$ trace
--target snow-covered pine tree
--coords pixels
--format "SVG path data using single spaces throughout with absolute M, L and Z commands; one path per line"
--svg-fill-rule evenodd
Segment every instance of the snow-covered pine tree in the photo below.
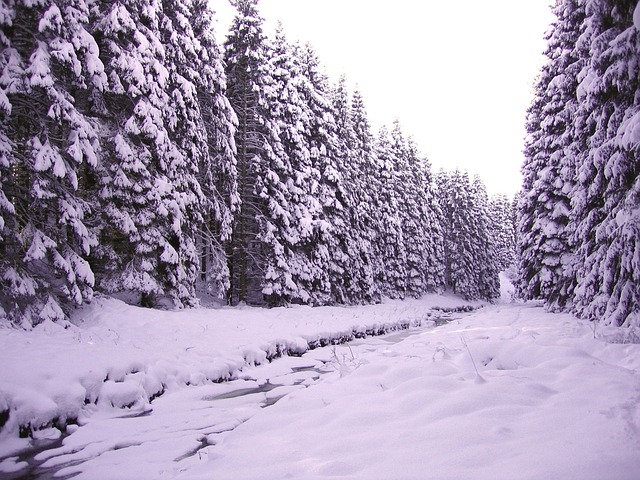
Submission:
M 520 294 L 525 298 L 544 298 L 550 307 L 561 308 L 571 299 L 575 276 L 573 271 L 574 251 L 568 228 L 574 171 L 573 154 L 570 149 L 574 141 L 572 124 L 577 107 L 576 89 L 578 75 L 584 62 L 576 50 L 576 43 L 580 34 L 579 28 L 584 18 L 584 7 L 576 0 L 564 0 L 558 2 L 554 8 L 557 19 L 548 35 L 547 62 L 543 67 L 535 89 L 535 96 L 527 114 L 527 136 L 525 148 L 525 161 L 522 168 L 523 178 L 523 193 L 520 204 L 519 245 L 519 258 Z
M 47 0 L 39 2 L 2 2 L 0 17 L 0 69 L 0 185 L 0 234 L 2 238 L 0 261 L 0 315 L 13 323 L 27 327 L 48 320 L 62 320 L 69 306 L 79 304 L 93 295 L 94 275 L 86 259 L 98 239 L 87 220 L 91 210 L 90 199 L 98 156 L 96 125 L 85 115 L 86 101 L 93 91 L 103 89 L 106 80 L 96 44 L 88 31 L 88 7 L 83 0 L 56 1 Z
M 100 199 L 102 216 L 101 241 L 93 262 L 101 289 L 108 292 L 132 292 L 140 295 L 140 304 L 153 306 L 157 295 L 164 295 L 176 305 L 193 304 L 194 245 L 191 237 L 183 235 L 183 227 L 189 228 L 187 210 L 193 200 L 185 190 L 194 184 L 192 171 L 187 168 L 184 152 L 171 128 L 182 114 L 175 110 L 169 93 L 173 91 L 170 70 L 175 70 L 162 43 L 161 23 L 166 19 L 161 5 L 156 0 L 131 0 L 115 3 L 95 3 L 92 10 L 94 31 L 109 82 L 104 94 L 94 102 L 95 114 L 101 118 L 102 166 L 104 171 Z M 186 270 L 180 263 L 187 259 Z
M 361 93 L 356 89 L 352 95 L 348 119 L 344 120 L 345 129 L 349 129 L 347 134 L 349 156 L 346 162 L 347 168 L 343 168 L 346 187 L 352 194 L 353 207 L 350 222 L 352 226 L 355 245 L 352 251 L 352 280 L 349 288 L 350 298 L 367 303 L 379 302 L 381 294 L 375 275 L 379 261 L 375 247 L 380 229 L 380 216 L 378 215 L 379 195 L 381 191 L 376 163 L 374 159 L 375 151 L 374 139 L 370 129 L 367 113 Z
M 460 192 L 461 186 L 459 182 L 453 183 L 461 173 L 457 170 L 450 173 L 442 169 L 436 174 L 437 195 L 440 205 L 442 213 L 443 240 L 445 260 L 445 281 L 446 287 L 451 289 L 456 292 L 457 285 L 460 281 L 459 276 L 462 272 L 458 267 L 458 248 L 457 217 L 456 213 L 461 214 L 465 211 L 460 201 L 462 196 L 455 191 Z
M 239 207 L 239 200 L 237 188 L 236 152 L 234 138 L 237 118 L 226 95 L 226 78 L 221 56 L 213 30 L 214 18 L 206 0 L 192 0 L 189 19 L 196 41 L 194 48 L 197 58 L 194 68 L 196 73 L 194 82 L 196 86 L 201 116 L 207 136 L 208 154 L 203 155 L 199 170 L 199 181 L 206 201 L 203 222 L 200 226 L 199 254 L 200 258 L 200 274 L 197 284 L 198 288 L 220 297 L 226 294 L 230 286 L 228 265 L 226 257 L 226 245 L 231 238 L 233 215 Z
M 169 1 L 164 0 L 160 28 L 166 51 L 166 61 L 170 75 L 168 85 L 170 100 L 165 116 L 169 127 L 169 132 L 178 152 L 169 171 L 174 191 L 172 202 L 168 207 L 178 211 L 173 220 L 180 219 L 178 284 L 183 291 L 182 297 L 189 300 L 194 297 L 193 287 L 199 279 L 209 292 L 222 297 L 229 285 L 228 272 L 223 243 L 231 234 L 231 210 L 237 203 L 236 179 L 233 138 L 235 117 L 224 94 L 225 81 L 220 58 L 211 29 L 212 16 L 205 3 L 199 0 L 195 4 L 190 0 Z M 225 200 L 217 190 L 219 184 L 228 196 Z
M 520 214 L 520 205 L 523 195 L 523 191 L 520 190 L 515 193 L 510 205 L 509 215 L 512 237 L 511 243 L 514 254 L 514 261 L 516 269 L 519 261 L 519 229 L 518 229 Z
M 445 264 L 445 280 L 447 285 L 452 291 L 469 299 L 476 299 L 481 297 L 481 293 L 478 283 L 478 273 L 479 269 L 477 248 L 479 241 L 473 237 L 477 234 L 475 227 L 476 220 L 472 217 L 475 213 L 472 187 L 467 172 L 461 172 L 457 169 L 452 172 L 440 171 L 437 176 L 438 196 L 443 215 L 443 229 Z
M 312 188 L 309 192 L 314 208 L 318 207 L 318 217 L 314 220 L 315 241 L 313 245 L 313 260 L 314 266 L 320 274 L 314 283 L 313 296 L 316 303 L 344 303 L 348 301 L 346 274 L 350 270 L 349 247 L 351 234 L 346 203 L 348 202 L 343 185 L 343 175 L 338 162 L 338 136 L 330 89 L 326 75 L 320 72 L 320 63 L 316 53 L 310 45 L 306 45 L 297 51 L 302 69 L 302 93 L 305 100 L 309 122 L 307 137 L 312 164 Z
M 586 16 L 578 45 L 582 52 L 588 55 L 587 61 L 579 77 L 578 96 L 580 103 L 576 116 L 576 134 L 580 139 L 589 138 L 588 142 L 578 143 L 578 148 L 588 144 L 588 149 L 582 149 L 577 171 L 578 186 L 573 193 L 575 230 L 575 240 L 579 246 L 578 284 L 576 288 L 576 311 L 584 318 L 615 325 L 640 326 L 640 215 L 640 109 L 637 102 L 640 97 L 640 9 L 636 0 L 615 1 L 609 0 L 590 0 L 586 2 Z
M 512 214 L 512 202 L 505 194 L 500 194 L 491 196 L 489 203 L 490 228 L 491 232 L 490 236 L 494 241 L 496 260 L 499 271 L 504 271 L 515 265 L 516 257 L 515 253 L 514 236 Z
M 376 177 L 376 182 L 380 187 L 377 197 L 376 212 L 380 219 L 375 246 L 377 261 L 375 276 L 381 293 L 391 298 L 404 298 L 406 294 L 407 264 L 405 245 L 402 226 L 401 207 L 401 189 L 404 188 L 399 178 L 397 169 L 398 161 L 397 156 L 398 152 L 394 150 L 391 138 L 387 128 L 383 126 L 380 130 L 375 147 Z
M 296 285 L 300 294 L 296 300 L 309 301 L 316 301 L 317 292 L 325 282 L 324 273 L 313 257 L 318 235 L 316 225 L 321 213 L 320 203 L 317 196 L 319 173 L 312 163 L 309 141 L 311 125 L 311 116 L 305 98 L 305 79 L 300 57 L 295 52 L 296 48 L 288 43 L 281 25 L 278 25 L 269 53 L 269 65 L 273 81 L 272 88 L 267 98 L 269 104 L 271 117 L 278 129 L 278 134 L 283 150 L 291 166 L 291 172 L 285 179 L 288 198 L 286 205 L 290 220 L 290 236 L 282 239 L 290 253 L 287 263 L 292 283 Z
M 415 144 L 411 138 L 406 139 L 402 131 L 399 121 L 395 120 L 391 134 L 393 157 L 395 161 L 395 189 L 397 193 L 398 213 L 400 217 L 406 262 L 406 294 L 414 297 L 418 297 L 429 291 L 435 291 L 444 285 L 443 273 L 442 236 L 439 218 L 439 209 L 434 206 L 435 201 L 429 179 L 430 174 L 428 163 L 422 160 Z
M 413 139 L 409 137 L 406 149 L 410 174 L 417 188 L 412 199 L 414 203 L 415 213 L 409 207 L 408 216 L 415 215 L 419 220 L 416 233 L 418 237 L 414 240 L 415 245 L 407 245 L 407 251 L 413 251 L 423 278 L 422 288 L 412 293 L 418 295 L 428 292 L 433 292 L 443 290 L 445 284 L 444 275 L 444 249 L 442 227 L 442 213 L 435 194 L 435 186 L 432 178 L 431 167 L 427 158 L 421 156 Z
M 238 118 L 238 126 L 235 137 L 237 152 L 238 188 L 241 204 L 235 216 L 234 229 L 229 253 L 231 277 L 229 300 L 233 304 L 240 302 L 259 304 L 267 301 L 272 304 L 294 301 L 308 302 L 308 295 L 293 281 L 290 269 L 293 254 L 288 246 L 295 235 L 291 230 L 291 217 L 288 205 L 290 198 L 287 180 L 292 174 L 290 162 L 283 149 L 278 133 L 278 127 L 272 116 L 268 95 L 273 95 L 274 82 L 266 56 L 266 39 L 262 30 L 262 20 L 257 10 L 257 0 L 238 0 L 233 2 L 238 12 L 234 19 L 226 41 L 224 54 L 228 86 L 227 95 Z
M 424 277 L 426 261 L 423 256 L 426 252 L 426 246 L 428 239 L 422 230 L 424 219 L 420 217 L 421 210 L 418 203 L 421 199 L 420 193 L 419 179 L 415 176 L 411 164 L 419 161 L 416 157 L 417 152 L 414 147 L 410 152 L 410 146 L 403 133 L 399 121 L 395 119 L 391 133 L 391 148 L 395 162 L 394 167 L 394 184 L 391 188 L 396 192 L 399 219 L 402 232 L 402 240 L 406 263 L 404 267 L 406 272 L 405 287 L 406 295 L 419 298 L 426 290 L 426 282 Z
M 335 124 L 335 143 L 333 156 L 337 169 L 341 174 L 341 180 L 338 195 L 342 199 L 343 209 L 342 224 L 340 229 L 344 236 L 345 240 L 344 248 L 346 257 L 342 275 L 343 290 L 346 302 L 352 303 L 361 301 L 362 296 L 357 292 L 359 281 L 358 276 L 360 271 L 357 267 L 360 251 L 355 221 L 356 196 L 352 188 L 353 169 L 351 145 L 354 133 L 350 121 L 350 113 L 349 96 L 345 76 L 341 76 L 337 84 L 332 87 L 329 93 Z
M 370 160 L 366 160 L 369 155 L 370 136 L 368 123 L 359 93 L 354 93 L 354 102 L 358 103 L 358 112 L 351 104 L 345 78 L 343 75 L 333 89 L 332 98 L 337 137 L 337 147 L 334 155 L 342 176 L 340 187 L 340 196 L 343 200 L 345 210 L 344 225 L 348 263 L 344 273 L 344 282 L 346 295 L 350 303 L 358 303 L 376 301 L 372 291 L 374 284 L 372 266 L 372 236 L 371 227 L 364 224 L 363 210 L 371 206 L 365 198 L 371 187 L 366 182 L 369 177 Z M 360 138 L 357 137 L 354 122 L 354 114 L 360 117 Z
M 166 210 L 170 212 L 171 230 L 176 243 L 174 247 L 178 260 L 175 268 L 171 268 L 173 276 L 172 283 L 182 305 L 193 305 L 197 302 L 195 288 L 200 272 L 202 258 L 198 250 L 203 226 L 211 208 L 210 199 L 205 198 L 201 185 L 202 178 L 200 169 L 208 167 L 209 161 L 208 133 L 203 122 L 197 90 L 203 88 L 200 75 L 203 70 L 201 66 L 200 43 L 196 37 L 191 24 L 192 8 L 191 0 L 162 0 L 162 11 L 159 21 L 160 39 L 165 48 L 165 62 L 169 75 L 167 86 L 169 101 L 164 110 L 164 118 L 170 138 L 175 148 L 167 169 L 167 176 L 173 190 L 171 198 L 164 198 Z M 225 270 L 211 274 L 214 278 L 225 275 Z M 204 172 L 209 178 L 212 173 Z
M 496 244 L 492 229 L 488 197 L 485 186 L 480 177 L 475 174 L 471 189 L 472 212 L 470 216 L 472 229 L 471 237 L 475 259 L 476 283 L 481 299 L 492 300 L 500 296 L 499 264 L 496 252 Z

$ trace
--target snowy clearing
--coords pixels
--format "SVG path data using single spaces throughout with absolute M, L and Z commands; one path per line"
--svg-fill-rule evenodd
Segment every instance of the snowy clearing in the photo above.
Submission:
M 501 304 L 454 316 L 449 324 L 434 327 L 432 306 L 453 307 L 465 303 L 455 297 L 429 296 L 419 300 L 349 308 L 227 309 L 163 312 L 133 308 L 109 299 L 78 314 L 68 330 L 49 324 L 30 332 L 1 330 L 0 403 L 9 416 L 0 434 L 0 477 L 18 478 L 30 469 L 48 479 L 54 474 L 82 479 L 185 478 L 248 479 L 305 478 L 414 478 L 533 479 L 548 478 L 635 479 L 640 468 L 640 347 L 629 330 L 593 326 L 570 315 L 550 314 L 534 304 Z M 403 324 L 424 326 L 380 337 L 353 339 L 354 332 L 392 330 Z M 351 339 L 347 344 L 307 350 L 320 340 Z M 77 419 L 62 437 L 50 420 Z M 19 426 L 31 423 L 33 439 L 18 439 Z M 254 367 L 283 351 L 299 354 Z M 36 456 L 20 453 L 31 445 L 48 446 Z

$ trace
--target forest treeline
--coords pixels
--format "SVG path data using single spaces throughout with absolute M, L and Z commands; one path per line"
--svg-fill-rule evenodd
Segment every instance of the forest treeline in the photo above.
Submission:
M 519 227 L 519 265 L 520 289 L 523 297 L 545 299 L 549 308 L 572 311 L 584 319 L 616 325 L 640 327 L 640 6 L 637 0 L 558 0 L 554 8 L 556 19 L 548 34 L 547 60 L 536 85 L 535 96 L 527 116 L 528 135 L 523 169 L 524 181 Z
M 222 48 L 217 44 L 212 27 L 213 13 L 204 0 L 44 0 L 37 2 L 10 0 L 0 6 L 0 283 L 0 316 L 12 324 L 28 327 L 46 320 L 63 320 L 73 307 L 91 299 L 95 292 L 133 294 L 141 305 L 171 304 L 182 308 L 197 305 L 199 292 L 207 292 L 234 304 L 245 302 L 258 305 L 359 303 L 376 302 L 383 296 L 401 298 L 449 288 L 466 297 L 492 299 L 499 295 L 498 272 L 515 261 L 515 203 L 502 195 L 489 199 L 481 180 L 459 171 L 435 173 L 397 121 L 373 135 L 360 92 L 349 93 L 344 79 L 331 85 L 312 46 L 289 43 L 281 27 L 271 39 L 264 34 L 256 0 L 236 0 L 237 15 Z

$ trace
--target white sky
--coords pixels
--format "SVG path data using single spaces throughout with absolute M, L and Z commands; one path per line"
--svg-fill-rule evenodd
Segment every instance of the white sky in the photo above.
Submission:
M 351 89 L 358 87 L 363 95 L 374 134 L 382 124 L 389 125 L 398 118 L 406 135 L 414 137 L 420 149 L 431 161 L 434 170 L 460 168 L 481 176 L 490 194 L 501 193 L 512 195 L 520 188 L 525 111 L 531 100 L 533 82 L 542 64 L 542 53 L 545 47 L 543 36 L 553 18 L 548 5 L 553 0 L 396 0 L 389 2 L 374 0 L 260 0 L 259 9 L 265 21 L 265 32 L 271 36 L 279 19 L 289 40 L 307 42 L 313 45 L 332 81 L 336 82 L 343 73 Z M 209 0 L 218 17 L 217 39 L 223 41 L 234 11 L 227 0 Z

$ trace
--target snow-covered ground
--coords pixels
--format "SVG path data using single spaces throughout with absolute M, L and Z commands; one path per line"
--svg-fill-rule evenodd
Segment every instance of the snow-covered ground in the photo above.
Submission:
M 0 434 L 0 478 L 18 478 L 37 465 L 32 474 L 78 475 L 78 479 L 205 478 L 227 479 L 334 478 L 372 479 L 521 478 L 637 479 L 640 466 L 640 347 L 633 331 L 594 327 L 569 315 L 550 314 L 535 304 L 498 304 L 467 313 L 454 313 L 449 324 L 433 326 L 434 306 L 453 307 L 467 303 L 454 297 L 433 295 L 420 300 L 388 301 L 378 306 L 262 309 L 246 308 L 165 312 L 133 308 L 117 301 L 103 299 L 76 315 L 68 329 L 49 324 L 30 332 L 0 329 L 0 412 L 9 412 Z M 409 324 L 415 328 L 381 337 L 353 338 Z M 330 340 L 350 340 L 345 344 L 308 350 Z M 53 425 L 66 423 L 72 421 L 63 437 Z M 23 449 L 46 446 L 35 458 Z M 265 362 L 283 352 L 298 355 Z M 19 430 L 35 437 L 19 439 Z

